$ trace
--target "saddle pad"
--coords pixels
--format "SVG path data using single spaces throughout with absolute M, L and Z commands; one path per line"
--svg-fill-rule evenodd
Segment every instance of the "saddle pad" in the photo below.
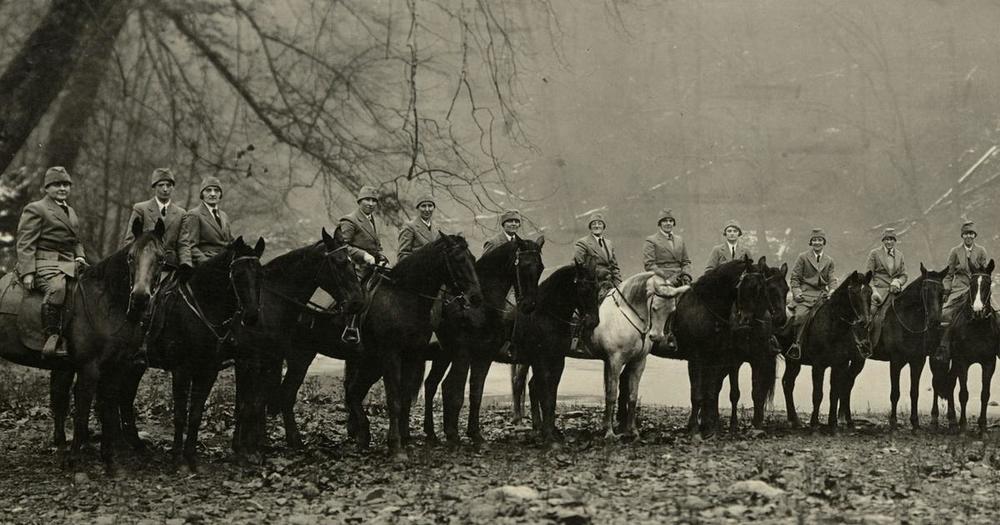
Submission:
M 16 316 L 18 331 L 22 344 L 29 349 L 40 351 L 44 346 L 46 338 L 41 318 L 41 310 L 42 294 L 37 292 L 25 296 L 23 287 L 17 282 L 15 273 L 11 272 L 0 278 L 0 313 Z
M 0 278 L 0 314 L 5 314 L 18 315 L 22 300 L 24 289 L 17 281 L 15 272 L 10 272 Z

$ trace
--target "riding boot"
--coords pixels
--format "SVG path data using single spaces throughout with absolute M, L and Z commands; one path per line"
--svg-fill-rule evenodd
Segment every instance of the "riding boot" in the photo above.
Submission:
M 932 357 L 933 360 L 939 363 L 946 364 L 950 358 L 950 342 L 952 330 L 951 325 L 942 323 L 943 331 L 940 343 L 936 351 Z
M 42 308 L 42 319 L 47 337 L 42 353 L 46 357 L 59 357 L 68 355 L 62 340 L 62 319 L 63 305 L 59 305 L 43 303 Z

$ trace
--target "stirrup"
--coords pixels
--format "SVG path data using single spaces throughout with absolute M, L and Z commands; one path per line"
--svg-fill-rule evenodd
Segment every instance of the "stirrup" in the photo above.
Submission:
M 787 359 L 797 360 L 796 361 L 801 359 L 801 347 L 799 343 L 795 342 L 790 346 L 785 355 Z
M 359 329 L 355 326 L 350 325 L 345 327 L 341 337 L 342 341 L 349 344 L 356 344 L 360 343 L 361 338 Z
M 64 357 L 68 355 L 63 343 L 62 338 L 57 334 L 52 334 L 47 337 L 44 347 L 43 346 L 42 353 L 44 357 Z

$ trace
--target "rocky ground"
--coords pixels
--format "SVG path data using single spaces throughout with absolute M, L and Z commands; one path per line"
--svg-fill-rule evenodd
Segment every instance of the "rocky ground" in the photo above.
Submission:
M 535 445 L 529 428 L 510 425 L 507 406 L 489 407 L 484 418 L 490 441 L 489 450 L 453 449 L 416 443 L 405 466 L 388 462 L 382 446 L 369 453 L 357 453 L 344 436 L 344 418 L 336 380 L 313 377 L 300 395 L 299 415 L 309 443 L 302 452 L 285 449 L 275 428 L 275 447 L 262 467 L 246 468 L 229 461 L 228 442 L 232 401 L 231 372 L 216 387 L 203 433 L 202 468 L 195 474 L 177 472 L 170 461 L 170 417 L 168 381 L 162 373 L 149 377 L 141 393 L 141 426 L 153 449 L 145 458 L 123 452 L 121 476 L 110 480 L 102 474 L 95 451 L 89 450 L 79 472 L 65 471 L 51 445 L 46 375 L 17 368 L 0 368 L 0 522 L 5 523 L 291 523 L 502 523 L 787 522 L 791 523 L 1000 522 L 1000 449 L 994 436 L 902 431 L 890 434 L 881 415 L 869 414 L 857 431 L 832 435 L 787 429 L 773 413 L 766 431 L 744 429 L 738 434 L 695 440 L 682 431 L 685 409 L 642 407 L 643 435 L 641 443 L 606 443 L 599 433 L 600 413 L 596 406 L 560 406 L 566 444 L 559 451 L 546 451 Z M 384 436 L 384 419 L 376 392 L 371 408 L 376 440 Z

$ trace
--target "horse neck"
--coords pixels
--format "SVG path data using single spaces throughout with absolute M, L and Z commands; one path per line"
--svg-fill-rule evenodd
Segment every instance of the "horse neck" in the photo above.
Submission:
M 574 277 L 572 270 L 560 269 L 540 285 L 536 310 L 565 319 L 569 317 L 577 307 Z
M 505 256 L 497 259 L 489 259 L 481 258 L 476 264 L 476 269 L 484 299 L 487 305 L 499 308 L 506 300 L 507 295 L 514 284 L 516 268 L 511 264 L 504 264 L 509 262 Z
M 438 250 L 420 250 L 402 260 L 389 274 L 389 282 L 392 286 L 425 295 L 436 295 L 443 284 L 451 284 L 445 282 L 449 275 L 448 265 L 441 258 L 442 253 Z
M 109 306 L 117 310 L 125 311 L 128 306 L 131 289 L 126 249 L 121 249 L 82 274 L 81 279 L 81 285 L 89 284 L 101 289 L 103 295 Z
M 316 287 L 315 277 L 319 271 L 317 267 L 321 260 L 314 252 L 311 247 L 304 247 L 293 251 L 269 262 L 264 268 L 264 277 L 267 287 L 291 298 L 304 301 L 313 293 Z
M 191 293 L 201 309 L 209 316 L 224 316 L 236 310 L 237 306 L 236 296 L 227 269 L 218 268 L 220 258 L 213 258 L 195 270 L 188 282 Z
M 721 315 L 728 316 L 729 312 L 736 300 L 736 283 L 728 283 L 719 286 L 722 290 L 706 290 L 707 286 L 699 286 L 696 281 L 694 291 L 699 293 L 694 294 L 704 306 Z
M 923 303 L 923 295 L 922 290 L 924 282 L 922 278 L 915 281 L 901 292 L 894 300 L 893 306 L 896 310 L 897 315 L 905 320 L 922 322 L 927 318 L 928 312 Z

